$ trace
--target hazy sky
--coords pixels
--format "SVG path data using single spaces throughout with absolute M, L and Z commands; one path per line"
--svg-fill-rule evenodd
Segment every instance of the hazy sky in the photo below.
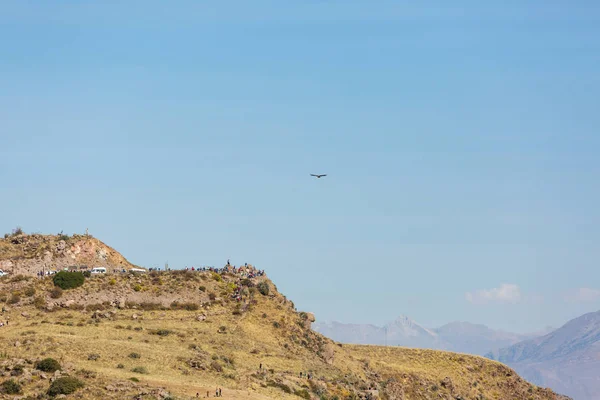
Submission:
M 299 309 L 315 312 L 319 320 L 382 324 L 403 313 L 431 328 L 458 319 L 521 332 L 559 325 L 580 314 L 600 309 L 600 3 L 596 1 L 430 1 L 408 6 L 399 1 L 76 1 L 14 1 L 0 2 L 0 228 L 7 232 L 19 224 L 28 232 L 84 232 L 86 228 L 138 265 L 177 267 L 251 262 L 264 270 Z M 309 173 L 328 173 L 328 178 L 312 179 Z

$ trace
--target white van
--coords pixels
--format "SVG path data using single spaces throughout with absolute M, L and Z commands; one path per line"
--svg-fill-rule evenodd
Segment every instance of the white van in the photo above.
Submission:
M 148 272 L 144 269 L 135 268 L 131 268 L 129 271 L 129 272 L 134 273 L 145 273 Z
M 102 267 L 96 267 L 91 270 L 91 274 L 106 274 L 107 271 L 106 268 Z

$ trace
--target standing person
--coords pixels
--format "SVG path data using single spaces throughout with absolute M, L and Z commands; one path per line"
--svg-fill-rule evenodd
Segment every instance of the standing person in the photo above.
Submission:
M 223 389 L 219 388 L 219 397 L 222 397 L 222 390 Z

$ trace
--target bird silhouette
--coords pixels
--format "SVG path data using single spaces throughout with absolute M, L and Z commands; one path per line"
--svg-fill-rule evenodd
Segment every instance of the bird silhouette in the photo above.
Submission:
M 324 174 L 311 174 L 311 176 L 318 178 L 324 177 L 328 175 Z

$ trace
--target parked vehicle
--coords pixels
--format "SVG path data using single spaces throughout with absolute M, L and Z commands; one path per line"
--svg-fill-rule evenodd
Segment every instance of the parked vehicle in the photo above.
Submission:
M 0 277 L 8 275 L 8 272 L 4 272 L 3 270 L 0 270 Z
M 129 272 L 136 273 L 145 273 L 148 272 L 144 269 L 135 268 L 131 268 L 129 271 Z
M 102 267 L 96 267 L 91 270 L 91 274 L 106 274 L 107 270 L 106 268 Z

